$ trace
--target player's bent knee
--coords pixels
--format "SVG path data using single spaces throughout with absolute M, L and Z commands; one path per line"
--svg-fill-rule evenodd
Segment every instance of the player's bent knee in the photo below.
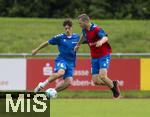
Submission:
M 68 84 L 70 84 L 71 85 L 73 81 L 73 79 L 71 78 L 68 79 Z
M 57 72 L 57 73 L 59 77 L 63 76 L 65 74 L 65 70 L 62 69 Z
M 65 79 L 65 81 L 67 85 L 71 85 L 73 81 L 73 79 L 72 78 L 69 78 Z
M 106 78 L 107 76 L 107 70 L 105 69 L 101 69 L 99 73 L 100 78 Z
M 100 75 L 101 80 L 103 78 L 107 78 L 107 73 L 105 72 L 101 72 Z
M 93 76 L 92 79 L 94 84 L 97 85 L 98 85 L 98 81 L 99 77 L 97 74 L 97 76 Z
M 100 75 L 101 80 L 102 79 L 107 78 L 107 75 Z
M 106 81 L 104 80 L 108 77 L 101 77 L 101 80 L 104 81 Z
M 96 85 L 103 85 L 105 83 L 101 82 L 103 80 L 93 80 L 93 83 Z
M 104 72 L 101 71 L 99 76 L 100 76 L 101 81 L 102 80 L 106 80 L 104 79 L 107 78 L 107 72 L 103 71 Z
M 96 81 L 94 81 L 92 82 L 96 85 L 98 85 L 100 84 Z

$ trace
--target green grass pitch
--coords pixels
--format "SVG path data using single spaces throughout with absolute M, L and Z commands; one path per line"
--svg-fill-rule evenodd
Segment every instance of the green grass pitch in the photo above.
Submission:
M 52 100 L 50 105 L 51 110 L 50 111 L 50 117 L 149 117 L 150 115 L 150 99 L 121 99 L 117 100 L 109 99 L 54 99 L 56 100 Z

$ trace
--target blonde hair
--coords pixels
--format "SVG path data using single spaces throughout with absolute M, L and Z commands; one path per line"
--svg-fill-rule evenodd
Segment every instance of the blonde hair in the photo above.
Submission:
M 86 14 L 82 14 L 78 16 L 78 19 L 81 19 L 83 21 L 90 21 L 90 19 L 88 15 Z

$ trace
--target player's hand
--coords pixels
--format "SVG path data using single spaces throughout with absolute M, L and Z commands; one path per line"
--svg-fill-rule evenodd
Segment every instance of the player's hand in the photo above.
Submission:
M 103 43 L 102 43 L 100 39 L 98 42 L 97 40 L 96 47 L 98 47 L 102 46 Z
M 74 51 L 77 52 L 78 51 L 80 46 L 76 45 L 74 48 Z
M 32 50 L 32 55 L 36 55 L 37 51 L 37 49 L 33 49 L 35 50 Z

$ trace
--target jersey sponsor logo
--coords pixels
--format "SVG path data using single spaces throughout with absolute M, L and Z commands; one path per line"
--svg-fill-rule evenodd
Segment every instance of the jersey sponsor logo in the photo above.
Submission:
M 93 42 L 95 43 L 89 43 L 90 46 L 92 46 L 96 45 L 97 42 Z

